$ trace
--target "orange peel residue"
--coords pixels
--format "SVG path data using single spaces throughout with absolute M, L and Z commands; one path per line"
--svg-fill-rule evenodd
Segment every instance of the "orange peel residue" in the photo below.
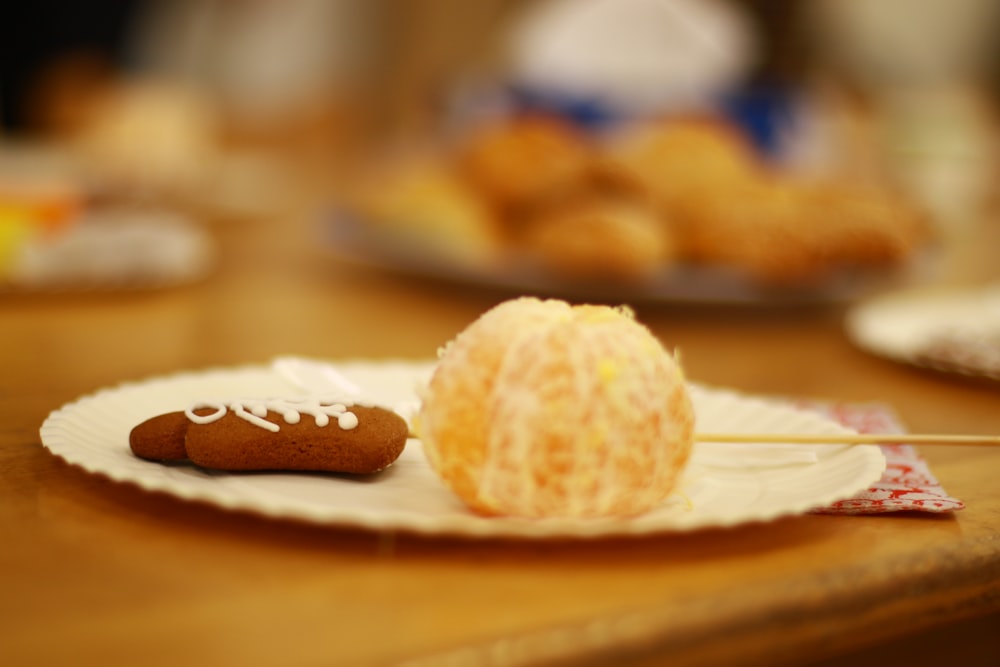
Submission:
M 483 513 L 527 517 L 592 517 L 634 515 L 655 507 L 671 493 L 690 454 L 695 419 L 679 364 L 646 327 L 636 322 L 630 311 L 602 306 L 572 306 L 564 301 L 522 298 L 505 302 L 482 315 L 442 350 L 439 363 L 424 393 L 416 426 L 429 461 L 444 482 L 469 506 Z

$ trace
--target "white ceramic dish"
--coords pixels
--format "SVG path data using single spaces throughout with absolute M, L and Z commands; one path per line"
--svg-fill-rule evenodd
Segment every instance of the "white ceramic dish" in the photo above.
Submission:
M 480 517 L 470 511 L 440 483 L 422 454 L 420 441 L 412 438 L 398 461 L 380 474 L 364 477 L 315 474 L 232 474 L 212 472 L 185 465 L 160 465 L 133 457 L 127 444 L 130 428 L 149 417 L 185 407 L 195 400 L 213 397 L 298 395 L 296 387 L 267 365 L 177 374 L 109 388 L 81 398 L 51 413 L 41 428 L 42 443 L 56 455 L 93 473 L 186 499 L 203 501 L 227 509 L 248 511 L 271 517 L 376 530 L 400 530 L 427 534 L 529 538 L 594 537 L 673 532 L 760 522 L 804 512 L 849 497 L 877 482 L 886 464 L 880 449 L 873 446 L 698 445 L 676 494 L 657 509 L 635 518 L 607 520 L 528 520 Z M 818 415 L 728 391 L 690 387 L 701 431 L 841 433 L 847 429 Z M 337 369 L 365 393 L 390 407 L 413 405 L 415 387 L 426 380 L 434 367 L 430 362 L 381 361 L 347 361 L 337 363 Z

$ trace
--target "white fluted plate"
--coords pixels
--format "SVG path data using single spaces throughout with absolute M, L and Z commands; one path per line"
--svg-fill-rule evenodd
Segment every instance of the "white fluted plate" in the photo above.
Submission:
M 418 439 L 410 439 L 399 460 L 383 472 L 369 476 L 285 473 L 222 473 L 185 465 L 165 465 L 138 459 L 129 451 L 128 434 L 135 425 L 154 415 L 184 408 L 197 399 L 240 396 L 295 396 L 301 392 L 271 367 L 263 365 L 189 372 L 108 388 L 78 399 L 51 413 L 40 428 L 42 442 L 52 453 L 90 472 L 184 499 L 203 501 L 225 509 L 247 511 L 270 517 L 373 530 L 397 530 L 424 534 L 536 538 L 613 536 L 687 531 L 765 521 L 801 513 L 853 496 L 878 481 L 886 464 L 879 447 L 832 445 L 697 445 L 676 493 L 655 510 L 633 518 L 589 520 L 533 520 L 479 516 L 469 510 L 441 483 L 425 459 Z M 694 385 L 690 386 L 700 432 L 770 432 L 830 434 L 850 432 L 839 424 L 813 413 L 733 392 Z M 371 399 L 403 411 L 415 403 L 415 388 L 429 377 L 434 365 L 429 361 L 336 361 L 336 368 Z

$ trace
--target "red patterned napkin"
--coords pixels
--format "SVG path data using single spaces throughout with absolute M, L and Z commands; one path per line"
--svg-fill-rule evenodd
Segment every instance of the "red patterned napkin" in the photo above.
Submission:
M 960 510 L 965 507 L 963 502 L 948 495 L 931 472 L 927 464 L 910 444 L 880 446 L 887 460 L 887 467 L 882 477 L 875 485 L 853 497 L 813 511 L 824 514 L 867 514 L 908 511 L 943 513 Z M 834 404 L 810 401 L 798 401 L 796 407 L 813 410 L 861 433 L 905 433 L 905 429 L 891 410 L 882 404 Z

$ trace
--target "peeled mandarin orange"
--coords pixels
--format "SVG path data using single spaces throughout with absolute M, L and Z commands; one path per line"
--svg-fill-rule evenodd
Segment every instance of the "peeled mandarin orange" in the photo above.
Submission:
M 635 515 L 659 505 L 673 489 L 691 451 L 694 417 L 681 368 L 648 329 L 636 321 L 629 310 L 598 306 L 573 306 L 565 302 L 524 297 L 502 303 L 482 315 L 443 349 L 437 367 L 424 391 L 416 426 L 429 462 L 444 482 L 471 508 L 482 513 L 523 517 L 597 517 Z

